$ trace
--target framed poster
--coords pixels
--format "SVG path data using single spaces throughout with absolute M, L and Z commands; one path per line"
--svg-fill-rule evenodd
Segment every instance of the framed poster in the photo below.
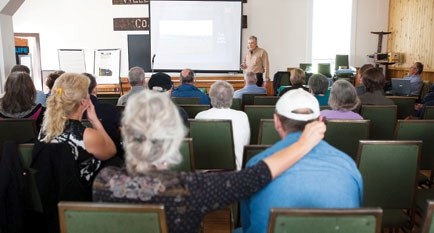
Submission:
M 96 80 L 98 84 L 120 84 L 120 63 L 121 59 L 120 54 L 120 49 L 97 49 L 94 53 L 94 73 Z
M 82 49 L 59 49 L 58 51 L 59 63 L 59 69 L 68 72 L 81 73 L 86 72 L 85 61 L 84 50 Z

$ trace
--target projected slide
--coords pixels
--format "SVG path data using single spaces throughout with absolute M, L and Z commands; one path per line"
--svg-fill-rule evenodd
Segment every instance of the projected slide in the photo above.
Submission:
M 151 57 L 154 57 L 153 70 L 179 70 L 188 67 L 196 70 L 222 72 L 238 71 L 240 63 L 241 43 L 241 13 L 242 15 L 241 1 L 156 1 L 154 0 L 150 2 L 150 19 Z

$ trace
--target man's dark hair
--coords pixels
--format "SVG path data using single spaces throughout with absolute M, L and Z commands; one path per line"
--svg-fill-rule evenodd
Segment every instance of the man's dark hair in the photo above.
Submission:
M 281 115 L 278 113 L 276 113 L 284 131 L 288 133 L 290 132 L 303 131 L 306 125 L 311 122 L 315 120 L 317 119 L 315 119 L 308 121 L 304 121 L 294 120 Z M 309 109 L 306 110 L 308 111 L 299 111 L 297 110 L 293 111 L 293 112 L 301 114 L 310 114 L 313 112 Z
M 378 68 L 371 68 L 367 70 L 362 74 L 363 84 L 365 85 L 367 93 L 368 92 L 373 92 L 379 90 L 383 90 L 385 82 L 385 78 L 382 71 Z
M 90 82 L 88 89 L 88 93 L 91 94 L 92 94 L 93 90 L 96 88 L 97 84 L 96 79 L 92 74 L 88 73 L 81 73 L 84 75 L 89 78 Z
M 415 62 L 415 65 L 417 69 L 417 74 L 421 74 L 423 72 L 424 66 L 421 62 Z
M 30 70 L 27 66 L 23 65 L 18 65 L 20 64 L 13 66 L 11 70 L 11 74 L 13 72 L 26 72 L 24 73 L 30 74 Z

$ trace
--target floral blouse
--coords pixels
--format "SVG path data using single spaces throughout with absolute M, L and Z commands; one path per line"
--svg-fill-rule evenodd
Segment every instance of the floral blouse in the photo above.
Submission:
M 199 227 L 204 215 L 211 211 L 225 207 L 234 202 L 251 195 L 259 190 L 271 181 L 272 177 L 268 167 L 263 161 L 254 166 L 238 172 L 224 172 L 214 173 L 159 171 L 153 171 L 141 176 L 129 176 L 124 168 L 109 167 L 102 169 L 95 179 L 93 186 L 93 200 L 97 202 L 151 203 L 164 205 L 169 233 L 193 233 L 198 232 Z

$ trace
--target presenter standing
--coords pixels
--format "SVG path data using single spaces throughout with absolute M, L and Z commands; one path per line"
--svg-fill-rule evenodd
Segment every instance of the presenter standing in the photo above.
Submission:
M 266 87 L 269 80 L 270 82 L 269 69 L 269 63 L 268 56 L 267 52 L 263 49 L 258 47 L 257 42 L 257 37 L 251 35 L 248 40 L 248 51 L 244 58 L 240 68 L 248 72 L 250 71 L 255 73 L 257 78 L 256 86 L 262 86 Z M 265 81 L 264 78 L 264 72 L 265 74 Z

